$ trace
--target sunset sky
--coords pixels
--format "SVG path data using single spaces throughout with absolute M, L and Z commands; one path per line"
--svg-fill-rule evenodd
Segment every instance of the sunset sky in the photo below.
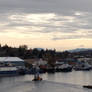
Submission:
M 29 48 L 46 48 L 53 49 L 55 48 L 60 51 L 65 50 L 77 48 L 92 48 L 92 0 L 0 0 L 0 42 L 2 45 L 7 44 L 10 46 L 15 46 L 24 45 L 22 44 L 28 45 Z

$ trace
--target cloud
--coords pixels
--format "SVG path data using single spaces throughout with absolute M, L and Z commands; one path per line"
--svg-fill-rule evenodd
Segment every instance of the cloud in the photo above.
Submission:
M 71 39 L 73 40 L 74 39 L 92 39 L 92 33 L 87 33 L 86 31 L 86 33 L 82 31 L 79 31 L 79 33 L 75 32 L 77 33 L 71 33 L 63 34 L 59 35 L 61 34 L 58 35 L 56 34 L 52 36 L 52 40 L 66 40 L 69 39 L 67 40 Z
M 84 48 L 86 46 L 84 45 L 79 45 L 80 48 Z
M 30 35 L 32 32 L 34 36 L 36 33 L 44 35 L 44 39 L 45 38 L 47 37 L 45 35 L 49 35 L 50 39 L 52 38 L 54 40 L 69 39 L 73 39 L 90 38 L 91 40 L 92 36 L 91 34 L 92 32 L 92 22 L 91 24 L 92 16 L 92 12 L 91 14 L 92 7 L 91 5 L 92 1 L 90 0 L 85 1 L 83 0 L 62 0 L 25 0 L 4 0 L 0 0 L 0 31 L 1 29 L 0 33 L 8 33 L 12 32 L 21 33 L 21 35 L 28 34 L 26 35 Z M 54 34 L 56 35 L 54 38 Z
M 38 0 L 40 1 L 36 0 L 0 0 L 0 9 L 1 11 L 5 11 L 9 12 L 6 10 L 11 10 L 9 11 L 14 10 L 18 11 L 20 10 L 24 12 L 37 12 L 35 13 L 40 12 L 55 12 L 59 13 L 61 12 L 74 10 L 75 11 L 91 11 L 92 9 L 92 1 L 90 0 L 84 0 L 86 1 L 82 0 L 75 0 L 77 1 L 73 0 L 67 0 L 69 1 L 65 0 Z

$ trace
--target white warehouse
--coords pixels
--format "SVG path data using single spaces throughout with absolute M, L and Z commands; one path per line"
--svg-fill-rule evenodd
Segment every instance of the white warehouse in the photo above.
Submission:
M 25 67 L 25 63 L 24 60 L 18 57 L 0 57 L 0 64 L 3 64 L 1 63 L 6 64 L 12 64 L 13 66 L 24 67 Z

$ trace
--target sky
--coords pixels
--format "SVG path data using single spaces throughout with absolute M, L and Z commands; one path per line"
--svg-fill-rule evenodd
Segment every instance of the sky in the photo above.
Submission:
M 2 45 L 7 44 L 10 46 L 14 46 L 15 47 L 21 45 L 28 45 L 29 48 L 45 48 L 54 49 L 54 48 L 59 51 L 77 48 L 92 48 L 92 5 L 92 0 L 0 0 L 0 42 Z

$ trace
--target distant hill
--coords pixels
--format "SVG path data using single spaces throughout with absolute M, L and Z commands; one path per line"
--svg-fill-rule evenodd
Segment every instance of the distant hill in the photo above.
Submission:
M 74 52 L 83 52 L 88 51 L 92 51 L 92 48 L 76 48 L 78 49 L 68 50 L 68 51 L 73 53 Z

